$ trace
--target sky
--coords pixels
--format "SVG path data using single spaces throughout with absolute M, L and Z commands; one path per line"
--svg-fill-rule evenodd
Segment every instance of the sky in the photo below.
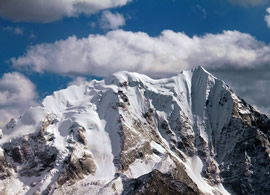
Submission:
M 73 84 L 80 84 L 92 79 L 101 79 L 115 72 L 123 70 L 139 72 L 155 78 L 168 77 L 172 76 L 183 70 L 187 70 L 201 65 L 215 76 L 225 81 L 241 97 L 264 113 L 270 115 L 270 10 L 270 0 L 57 0 L 0 0 L 0 127 L 5 125 L 11 118 L 20 116 L 28 107 L 38 105 L 45 96 Z

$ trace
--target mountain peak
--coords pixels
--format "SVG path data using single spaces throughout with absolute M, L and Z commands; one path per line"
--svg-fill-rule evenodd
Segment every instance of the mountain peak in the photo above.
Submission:
M 211 77 L 212 77 L 217 80 L 221 80 L 217 78 L 209 72 L 202 66 L 198 66 L 194 68 L 190 71 L 195 72 L 200 72 L 202 74 L 206 74 L 210 76 Z
M 193 70 L 197 70 L 202 71 L 208 73 L 208 71 L 202 66 L 200 65 L 194 68 L 193 69 Z

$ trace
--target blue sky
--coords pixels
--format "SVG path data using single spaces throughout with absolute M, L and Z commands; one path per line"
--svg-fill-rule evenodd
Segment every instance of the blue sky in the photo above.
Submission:
M 270 6 L 270 1 L 265 0 L 134 0 L 97 1 L 93 0 L 80 0 L 79 4 L 72 0 L 67 1 L 61 0 L 55 2 L 51 0 L 25 0 L 22 7 L 19 0 L 13 0 L 13 4 L 8 0 L 1 0 L 0 5 L 0 112 L 3 117 L 0 126 L 12 117 L 16 117 L 28 107 L 39 103 L 43 97 L 72 83 L 79 83 L 93 78 L 100 79 L 116 71 L 124 70 L 135 71 L 154 77 L 167 77 L 173 75 L 182 70 L 192 68 L 201 65 L 218 77 L 226 81 L 241 96 L 267 114 L 270 113 L 268 88 L 270 81 L 270 16 L 266 9 Z

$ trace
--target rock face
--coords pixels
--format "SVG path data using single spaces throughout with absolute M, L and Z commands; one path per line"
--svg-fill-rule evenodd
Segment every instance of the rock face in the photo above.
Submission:
M 3 130 L 3 134 L 0 140 L 0 194 L 144 194 L 266 194 L 270 194 L 270 123 L 269 119 L 239 97 L 222 81 L 214 77 L 202 68 L 198 66 L 195 70 L 184 71 L 174 77 L 166 79 L 154 80 L 146 76 L 135 73 L 123 72 L 116 73 L 102 81 L 93 81 L 80 86 L 71 86 L 45 98 L 41 106 L 29 109 L 20 118 L 12 120 Z
M 238 194 L 269 194 L 270 192 L 269 185 L 270 187 L 270 174 L 269 170 L 270 166 L 270 145 L 269 141 L 270 130 L 269 119 L 265 116 L 260 114 L 250 106 L 246 105 L 249 112 L 242 114 L 235 118 L 232 118 L 228 126 L 223 128 L 223 131 L 227 131 L 232 133 L 236 129 L 238 129 L 238 135 L 234 134 L 233 138 L 230 138 L 233 149 L 223 156 L 217 157 L 217 162 L 220 163 L 221 176 L 224 180 L 223 184 L 229 190 Z M 244 105 L 246 103 L 241 99 L 240 104 Z
M 138 195 L 148 194 L 151 195 L 161 194 L 164 195 L 195 195 L 197 194 L 193 189 L 189 187 L 185 184 L 176 180 L 175 180 L 173 176 L 169 174 L 164 174 L 160 172 L 157 170 L 153 170 L 153 171 L 140 177 L 136 179 L 131 180 L 125 184 L 123 195 L 133 194 Z

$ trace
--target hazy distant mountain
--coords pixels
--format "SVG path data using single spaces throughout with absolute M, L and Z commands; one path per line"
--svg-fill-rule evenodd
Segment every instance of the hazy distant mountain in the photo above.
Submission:
M 18 119 L 12 120 L 3 130 L 3 134 L 0 140 L 0 194 L 134 194 L 270 194 L 270 124 L 269 119 L 236 95 L 224 82 L 214 77 L 202 68 L 202 66 L 190 71 L 184 71 L 171 78 L 156 80 L 137 73 L 123 72 L 116 73 L 102 81 L 95 80 L 80 86 L 71 86 L 45 98 L 41 106 L 29 109 Z

